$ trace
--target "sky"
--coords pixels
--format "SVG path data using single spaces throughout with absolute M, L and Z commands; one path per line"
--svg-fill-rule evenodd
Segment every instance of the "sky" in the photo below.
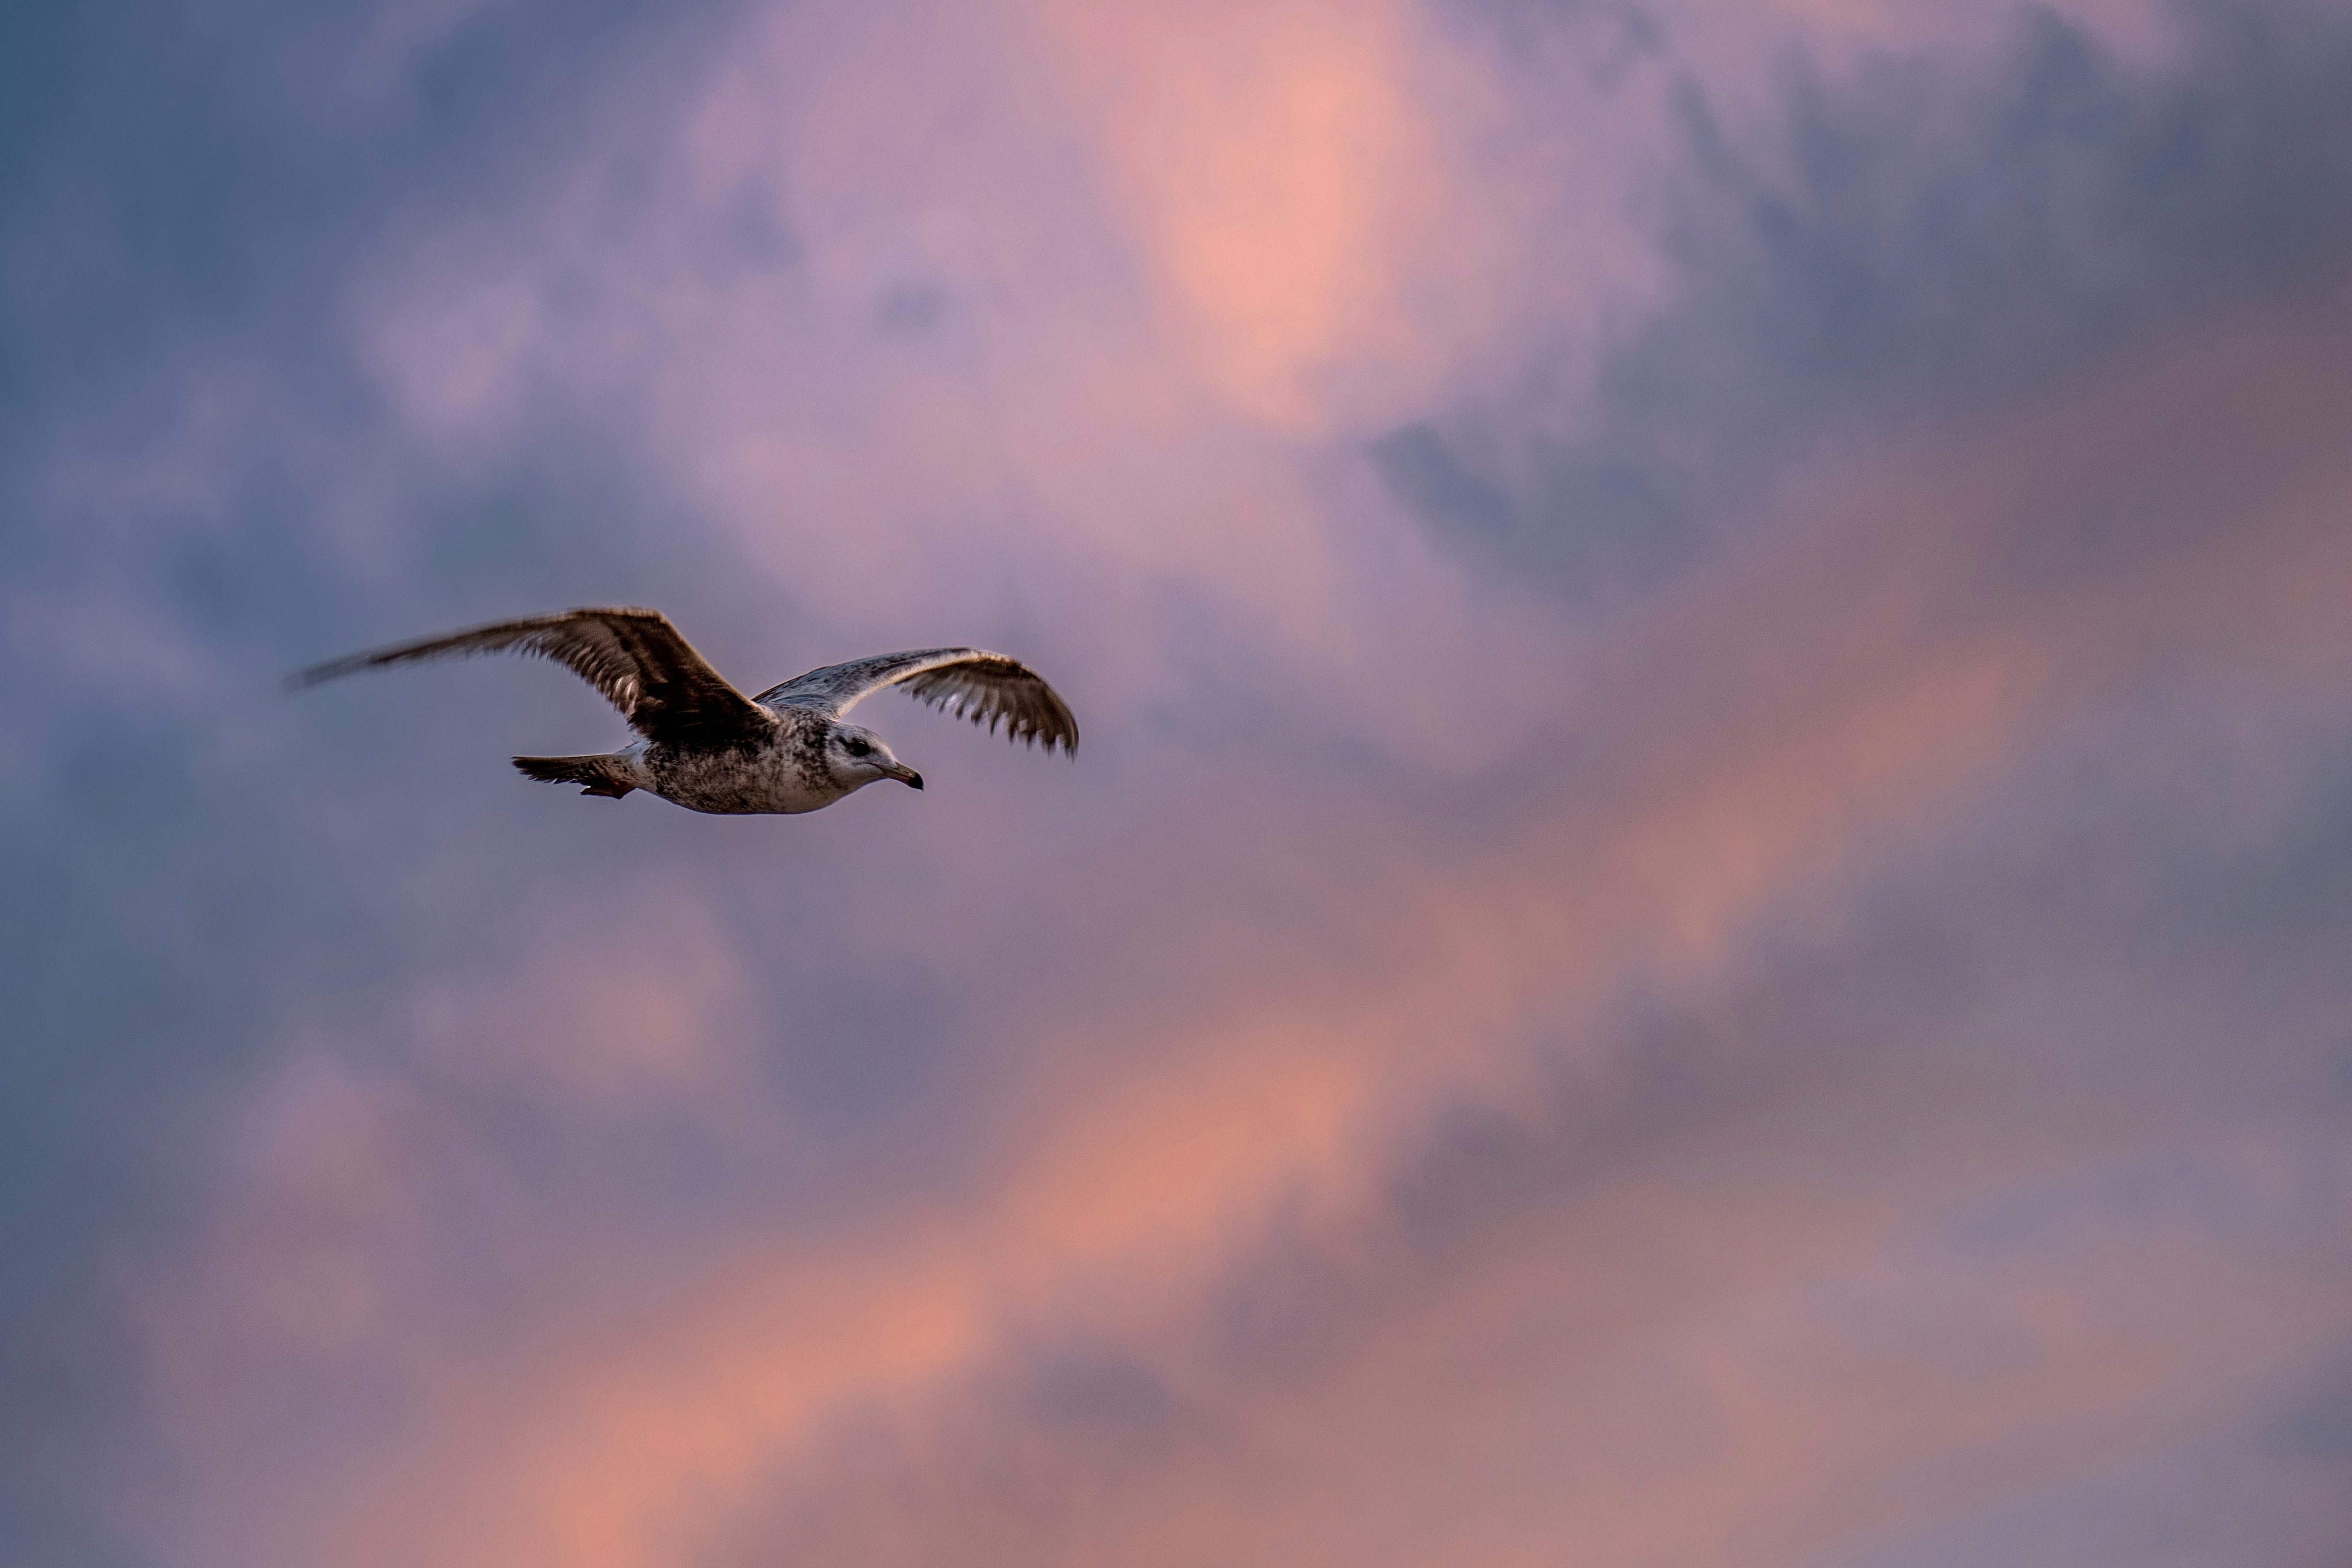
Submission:
M 31 1568 L 2342 1568 L 2352 1537 L 2352 17 L 2336 0 L 131 0 L 12 8 L 0 69 L 0 1560 Z M 869 790 L 808 817 L 718 819 L 530 784 L 505 758 L 617 746 L 621 721 L 560 668 L 496 661 L 404 670 L 286 697 L 286 670 L 373 644 L 583 603 L 656 605 L 744 690 L 876 650 L 971 642 L 1032 662 L 1080 718 L 1076 760 L 1028 754 L 885 693 L 859 710 L 930 787 Z

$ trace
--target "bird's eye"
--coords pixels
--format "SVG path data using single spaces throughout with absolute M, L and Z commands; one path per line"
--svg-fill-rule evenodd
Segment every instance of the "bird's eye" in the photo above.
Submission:
M 861 739 L 853 738 L 845 742 L 845 748 L 850 755 L 856 757 L 863 757 L 868 754 L 872 749 L 869 743 Z

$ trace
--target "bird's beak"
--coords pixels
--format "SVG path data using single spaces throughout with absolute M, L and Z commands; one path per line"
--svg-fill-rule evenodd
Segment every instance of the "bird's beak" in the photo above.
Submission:
M 920 791 L 925 787 L 922 776 L 913 769 L 894 762 L 886 768 L 887 774 L 907 784 L 917 791 Z

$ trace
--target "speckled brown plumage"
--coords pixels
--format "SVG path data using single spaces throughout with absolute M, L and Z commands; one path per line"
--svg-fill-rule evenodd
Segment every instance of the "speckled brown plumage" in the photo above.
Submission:
M 544 616 L 505 622 L 331 660 L 289 677 L 295 690 L 365 668 L 501 651 L 550 658 L 573 670 L 605 696 L 641 738 L 616 752 L 583 756 L 514 758 L 516 768 L 536 780 L 581 784 L 583 794 L 619 798 L 641 789 L 697 811 L 717 814 L 795 814 L 816 810 L 879 778 L 895 778 L 920 790 L 922 776 L 898 761 L 879 737 L 841 717 L 864 696 L 888 685 L 903 685 L 916 699 L 1027 742 L 1075 753 L 1079 733 L 1067 706 L 1044 679 L 1014 659 L 983 650 L 956 647 L 889 654 L 818 668 L 749 699 L 723 679 L 658 612 L 641 608 L 579 608 Z

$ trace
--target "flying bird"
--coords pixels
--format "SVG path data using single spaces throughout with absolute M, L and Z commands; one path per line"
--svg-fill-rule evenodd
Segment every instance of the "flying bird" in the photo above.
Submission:
M 898 685 L 918 700 L 1025 742 L 1075 755 L 1079 733 L 1067 706 L 1042 678 L 1011 657 L 964 647 L 893 653 L 819 668 L 747 699 L 715 670 L 659 612 L 644 608 L 577 608 L 556 614 L 505 622 L 354 655 L 310 667 L 287 678 L 293 691 L 363 669 L 425 660 L 502 652 L 553 659 L 592 684 L 622 715 L 640 738 L 611 753 L 557 757 L 515 756 L 513 765 L 533 780 L 583 784 L 583 794 L 619 799 L 639 789 L 698 812 L 715 814 L 797 814 L 817 810 L 874 782 L 892 778 L 921 791 L 922 775 L 898 760 L 878 735 L 842 717 L 865 696 Z

